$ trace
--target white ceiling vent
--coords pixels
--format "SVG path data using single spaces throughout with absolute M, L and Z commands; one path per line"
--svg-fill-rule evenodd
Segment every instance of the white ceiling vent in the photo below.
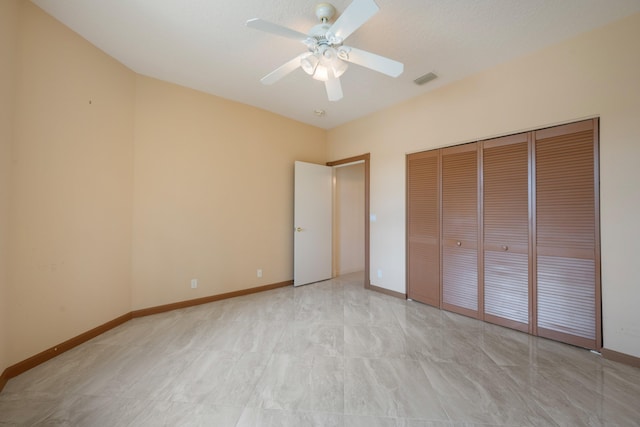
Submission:
M 438 77 L 435 73 L 431 72 L 428 73 L 415 79 L 414 83 L 418 85 L 423 85 L 437 78 Z

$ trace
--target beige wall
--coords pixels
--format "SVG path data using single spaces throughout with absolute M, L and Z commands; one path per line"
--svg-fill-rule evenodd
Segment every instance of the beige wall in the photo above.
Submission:
M 332 130 L 328 135 L 330 160 L 344 158 L 366 152 L 371 152 L 371 213 L 377 215 L 377 222 L 371 228 L 371 273 L 381 268 L 384 278 L 372 280 L 377 286 L 405 293 L 405 157 L 407 153 L 465 142 L 595 116 L 601 116 L 601 223 L 603 312 L 604 344 L 607 348 L 640 357 L 640 264 L 637 259 L 640 252 L 640 180 L 640 62 L 640 14 L 460 81 L 373 115 Z
M 0 370 L 135 309 L 289 280 L 292 276 L 293 161 L 326 162 L 326 132 L 258 109 L 136 75 L 27 1 L 4 1 L 0 5 L 0 125 L 0 359 Z M 199 289 L 190 290 L 189 279 L 199 278 Z M 263 278 L 256 278 L 256 268 L 263 268 Z
M 365 200 L 364 193 L 365 189 L 364 182 L 364 163 L 357 164 L 334 168 L 335 178 L 334 197 L 335 205 L 334 228 L 334 275 L 340 275 L 364 270 L 364 206 Z
M 9 307 L 8 298 L 8 264 L 9 251 L 8 238 L 9 230 L 10 166 L 11 142 L 13 138 L 13 124 L 16 51 L 18 12 L 18 0 L 2 0 L 0 4 L 0 374 L 9 363 L 9 355 L 8 351 L 9 341 L 8 336 L 9 328 L 8 324 L 9 318 L 8 311 Z
M 137 309 L 280 282 L 292 279 L 293 211 L 293 165 L 295 160 L 319 163 L 326 162 L 325 131 L 251 107 L 145 77 L 138 77 L 136 105 L 133 265 L 133 308 Z M 191 289 L 189 281 L 195 277 L 199 281 L 197 289 Z M 263 278 L 257 278 L 255 271 L 263 269 Z
M 8 295 L 10 326 L 8 363 L 12 364 L 130 311 L 131 231 L 133 176 L 133 133 L 135 74 L 44 13 L 30 2 L 21 1 L 18 29 L 18 49 L 14 143 L 12 148 L 11 257 L 10 282 Z
M 602 240 L 604 329 L 605 347 L 640 357 L 639 264 L 635 259 L 640 251 L 639 195 L 640 121 L 640 52 L 633 43 L 640 38 L 640 15 L 480 74 L 329 132 L 330 155 L 326 156 L 326 132 L 263 111 L 134 74 L 26 1 L 0 1 L 0 329 L 0 370 L 131 310 L 287 280 L 292 278 L 293 160 L 322 163 L 371 151 L 371 207 L 378 220 L 371 229 L 372 272 L 382 270 L 383 278 L 373 280 L 379 286 L 404 293 L 404 162 L 406 153 L 598 115 L 601 119 Z M 200 279 L 198 290 L 188 287 L 192 277 Z M 256 278 L 256 268 L 264 269 L 263 279 Z

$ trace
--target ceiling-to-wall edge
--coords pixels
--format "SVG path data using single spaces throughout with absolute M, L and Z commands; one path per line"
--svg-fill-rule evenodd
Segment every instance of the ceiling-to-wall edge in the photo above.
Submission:
M 637 282 L 640 272 L 631 254 L 640 252 L 640 239 L 629 239 L 628 235 L 640 236 L 637 218 L 640 213 L 640 197 L 631 182 L 639 182 L 640 174 L 633 160 L 640 156 L 640 124 L 637 119 L 640 115 L 640 79 L 640 53 L 634 46 L 640 35 L 640 13 L 494 68 L 332 130 L 328 132 L 329 158 L 341 158 L 364 152 L 371 152 L 371 213 L 378 217 L 371 227 L 371 271 L 383 270 L 383 277 L 375 284 L 404 293 L 405 281 L 404 241 L 405 207 L 405 157 L 407 153 L 472 141 L 597 116 L 601 117 L 600 157 L 603 315 L 604 347 L 640 357 L 640 315 L 632 301 L 640 301 L 640 290 L 629 285 Z

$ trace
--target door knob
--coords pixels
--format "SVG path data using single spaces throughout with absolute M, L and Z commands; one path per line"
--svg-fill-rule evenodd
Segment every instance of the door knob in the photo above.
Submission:
M 294 230 L 297 232 L 301 232 L 302 230 L 302 228 L 300 227 L 298 227 Z

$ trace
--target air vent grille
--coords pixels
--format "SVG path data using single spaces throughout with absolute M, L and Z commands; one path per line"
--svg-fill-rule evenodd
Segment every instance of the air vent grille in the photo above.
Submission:
M 435 73 L 431 72 L 428 73 L 415 79 L 414 83 L 418 85 L 423 85 L 437 78 L 438 77 Z

